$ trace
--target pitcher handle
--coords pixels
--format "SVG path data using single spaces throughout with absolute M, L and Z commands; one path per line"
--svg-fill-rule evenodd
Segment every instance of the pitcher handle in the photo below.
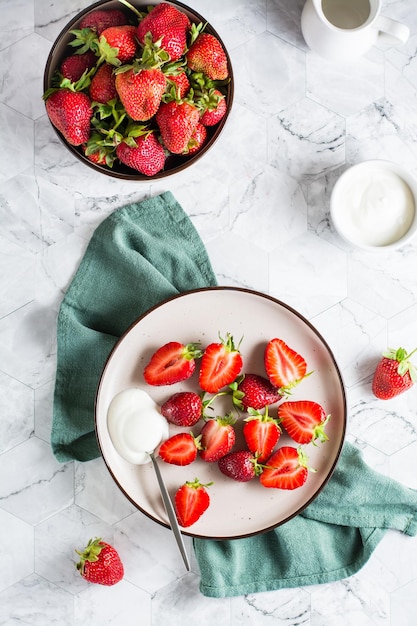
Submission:
M 376 23 L 376 27 L 379 31 L 379 38 L 385 43 L 398 44 L 402 44 L 406 43 L 410 35 L 409 27 L 404 24 L 390 18 L 383 16 L 379 16 Z

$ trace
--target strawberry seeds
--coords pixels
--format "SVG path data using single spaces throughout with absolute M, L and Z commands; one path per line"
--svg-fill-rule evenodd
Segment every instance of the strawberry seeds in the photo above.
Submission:
M 230 80 L 227 56 L 222 44 L 213 34 L 206 32 L 207 23 L 191 23 L 187 13 L 165 1 L 141 11 L 126 0 L 122 0 L 127 10 L 107 10 L 95 9 L 85 15 L 76 29 L 71 30 L 66 56 L 60 62 L 43 97 L 50 122 L 71 146 L 78 147 L 88 160 L 101 167 L 110 168 L 117 166 L 151 177 L 168 167 L 170 160 L 195 155 L 208 142 L 211 128 L 217 125 L 227 113 L 227 86 Z
M 292 490 L 304 485 L 310 472 L 315 470 L 309 467 L 306 446 L 329 441 L 325 429 L 330 417 L 321 405 L 310 399 L 289 401 L 289 395 L 309 374 L 305 358 L 279 338 L 272 338 L 264 348 L 264 363 L 265 371 L 261 374 L 244 371 L 244 360 L 239 345 L 228 332 L 217 341 L 212 341 L 204 349 L 200 344 L 171 341 L 159 347 L 152 355 L 144 370 L 145 381 L 152 386 L 169 386 L 182 381 L 189 381 L 193 375 L 198 379 L 195 390 L 172 393 L 161 406 L 161 412 L 168 422 L 182 430 L 171 436 L 160 445 L 159 456 L 164 462 L 187 468 L 197 460 L 216 465 L 222 474 L 238 482 L 247 482 L 257 479 L 264 488 Z M 195 523 L 210 505 L 209 484 L 202 485 L 196 476 L 179 486 L 175 498 L 177 518 L 182 526 L 189 526 Z M 224 415 L 215 414 L 215 404 L 218 397 L 230 400 L 231 410 Z M 280 442 L 284 430 L 294 445 Z

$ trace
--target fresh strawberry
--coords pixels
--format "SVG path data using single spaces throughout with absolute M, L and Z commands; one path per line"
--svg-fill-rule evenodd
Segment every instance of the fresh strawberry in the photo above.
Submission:
M 111 586 L 119 582 L 124 577 L 124 568 L 119 556 L 114 547 L 99 538 L 90 539 L 84 551 L 75 550 L 80 557 L 80 561 L 75 565 L 83 578 L 90 582 L 108 586 Z
M 260 462 L 266 461 L 270 456 L 281 435 L 281 430 L 276 420 L 268 414 L 268 407 L 266 407 L 264 415 L 253 409 L 249 409 L 250 416 L 244 420 L 243 434 L 247 445 L 249 449 L 252 453 L 257 455 L 257 460 Z
M 323 431 L 330 417 L 325 412 L 322 406 L 316 402 L 308 400 L 300 400 L 298 401 L 287 401 L 278 406 L 278 416 L 282 425 L 290 437 L 298 443 L 303 444 L 313 443 L 317 440 L 324 442 L 328 440 L 328 435 Z
M 264 357 L 267 376 L 271 382 L 279 391 L 283 395 L 291 393 L 291 389 L 294 387 L 306 376 L 307 366 L 305 359 L 299 354 L 285 343 L 282 339 L 274 338 L 267 344 Z
M 90 49 L 82 54 L 76 54 L 68 56 L 63 60 L 60 67 L 60 71 L 63 77 L 66 78 L 72 82 L 77 82 L 85 72 L 87 72 L 94 67 L 97 61 L 96 56 Z
M 291 490 L 301 487 L 307 480 L 309 469 L 307 465 L 308 460 L 306 454 L 301 448 L 297 449 L 291 446 L 283 446 L 276 451 L 267 461 L 260 476 L 260 481 L 263 486 L 269 488 L 277 488 Z
M 139 42 L 144 43 L 147 32 L 151 33 L 153 42 L 161 41 L 160 45 L 170 56 L 171 61 L 176 61 L 183 55 L 186 47 L 187 39 L 187 34 L 191 27 L 190 21 L 187 15 L 169 3 L 161 2 L 153 8 L 140 22 L 137 29 L 137 35 Z
M 171 423 L 183 427 L 188 427 L 192 426 L 198 422 L 202 416 L 203 410 L 203 402 L 201 396 L 194 392 L 190 391 L 185 391 L 176 393 L 163 403 L 161 407 L 161 414 Z
M 162 141 L 167 150 L 174 154 L 180 154 L 184 153 L 199 121 L 199 112 L 195 106 L 185 101 L 176 102 L 175 100 L 170 102 L 163 102 L 160 106 L 155 116 L 160 132 Z
M 243 366 L 243 362 L 239 347 L 235 347 L 233 338 L 228 332 L 225 339 L 220 338 L 221 342 L 215 342 L 208 345 L 205 350 L 201 362 L 199 380 L 199 384 L 202 389 L 210 393 L 216 393 L 223 387 L 232 383 L 239 374 Z
M 377 398 L 385 400 L 390 399 L 408 390 L 417 380 L 417 369 L 415 365 L 409 361 L 410 357 L 417 351 L 417 348 L 408 354 L 404 348 L 391 349 L 384 353 L 377 365 L 372 382 L 372 391 Z
M 137 50 L 136 31 L 136 27 L 132 25 L 123 25 L 119 26 L 112 26 L 102 31 L 99 41 L 99 50 L 101 59 L 113 65 L 118 65 L 131 61 L 135 56 Z
M 223 474 L 239 482 L 247 482 L 251 480 L 256 476 L 259 476 L 263 469 L 258 463 L 258 459 L 251 451 L 245 450 L 236 451 L 230 452 L 221 458 L 218 462 L 218 467 Z
M 163 442 L 159 449 L 159 455 L 161 459 L 167 463 L 180 466 L 185 466 L 191 464 L 196 459 L 198 450 L 200 449 L 200 437 L 195 438 L 191 433 L 178 433 Z
M 102 103 L 104 104 L 117 97 L 117 92 L 115 84 L 115 76 L 113 72 L 114 67 L 110 64 L 104 62 L 97 70 L 91 80 L 89 88 L 89 94 L 92 101 Z
M 214 126 L 223 118 L 226 112 L 227 108 L 226 100 L 223 94 L 217 89 L 212 89 L 207 95 L 204 101 L 205 108 L 200 120 L 203 125 L 208 126 Z
M 165 73 L 165 77 L 167 82 L 167 87 L 166 91 L 170 93 L 172 92 L 172 99 L 181 99 L 185 97 L 189 91 L 190 87 L 190 82 L 185 71 L 182 70 L 175 73 Z
M 202 123 L 198 122 L 189 141 L 186 149 L 183 153 L 187 155 L 192 155 L 197 153 L 202 147 L 205 143 L 207 138 L 207 129 Z
M 210 498 L 206 488 L 213 483 L 203 484 L 197 478 L 193 481 L 188 481 L 181 486 L 177 491 L 175 495 L 175 505 L 176 513 L 179 524 L 183 527 L 187 527 L 193 525 L 202 515 L 208 508 L 210 504 Z
M 230 451 L 234 444 L 236 439 L 236 434 L 233 426 L 236 420 L 230 415 L 209 419 L 204 426 L 201 432 L 201 443 L 200 458 L 207 462 L 215 462 Z
M 51 122 L 64 136 L 68 143 L 75 146 L 82 145 L 88 141 L 90 134 L 90 121 L 93 114 L 90 100 L 86 94 L 82 92 L 75 92 L 67 88 L 63 88 L 54 91 L 47 97 L 45 105 L 48 116 Z
M 120 98 L 128 114 L 133 120 L 140 121 L 146 121 L 153 117 L 160 107 L 162 97 L 166 88 L 166 82 L 165 77 L 161 70 L 157 68 L 153 68 L 138 70 L 131 68 L 125 71 L 121 71 L 116 74 L 116 88 Z
M 111 155 L 110 157 L 110 152 L 108 153 L 106 149 L 98 149 L 92 152 L 88 145 L 83 144 L 82 149 L 86 158 L 91 162 L 98 165 L 107 165 L 111 166 L 114 159 Z
M 144 377 L 147 383 L 154 386 L 167 385 L 173 384 L 190 378 L 196 367 L 195 359 L 200 358 L 202 353 L 198 344 L 191 343 L 186 345 L 176 341 L 171 341 L 158 348 L 151 358 L 144 370 Z
M 128 23 L 127 17 L 122 11 L 117 9 L 111 10 L 102 10 L 98 9 L 92 11 L 83 17 L 79 26 L 80 29 L 87 28 L 94 30 L 99 37 L 103 31 L 109 27 L 125 25 Z
M 276 387 L 274 387 L 268 379 L 257 374 L 248 373 L 238 378 L 235 383 L 231 385 L 233 392 L 233 404 L 246 411 L 249 407 L 257 410 L 262 409 L 269 405 L 276 403 L 282 398 Z
M 130 144 L 123 142 L 116 147 L 116 155 L 120 161 L 129 167 L 137 170 L 146 176 L 153 176 L 164 168 L 166 158 L 164 150 L 153 132 L 149 134 L 140 136 L 130 140 Z
M 220 42 L 214 35 L 202 32 L 191 45 L 186 55 L 187 64 L 190 69 L 195 72 L 201 72 L 205 74 L 212 80 L 225 80 L 229 75 L 226 55 Z

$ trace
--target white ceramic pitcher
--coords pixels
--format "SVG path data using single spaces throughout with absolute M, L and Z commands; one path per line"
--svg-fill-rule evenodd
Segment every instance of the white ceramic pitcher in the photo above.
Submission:
M 382 0 L 307 0 L 302 11 L 301 22 L 301 29 L 306 42 L 312 51 L 328 59 L 336 62 L 356 59 L 365 53 L 379 40 L 395 45 L 407 42 L 410 33 L 407 26 L 399 22 L 380 15 Z

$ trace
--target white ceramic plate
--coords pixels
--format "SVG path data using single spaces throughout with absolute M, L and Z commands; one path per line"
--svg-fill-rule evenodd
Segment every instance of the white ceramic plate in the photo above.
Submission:
M 197 537 L 221 539 L 249 536 L 274 528 L 301 512 L 318 494 L 334 470 L 344 441 L 346 422 L 346 397 L 340 372 L 330 349 L 322 337 L 307 320 L 290 307 L 275 299 L 260 293 L 239 288 L 217 287 L 188 292 L 160 304 L 135 322 L 120 339 L 111 353 L 104 368 L 97 392 L 95 414 L 97 439 L 105 462 L 115 482 L 133 504 L 158 523 L 169 526 L 152 465 L 135 466 L 124 461 L 114 449 L 107 428 L 107 411 L 112 398 L 119 392 L 130 387 L 144 388 L 159 405 L 177 391 L 199 388 L 197 370 L 189 381 L 165 387 L 150 387 L 143 379 L 143 369 L 155 350 L 168 341 L 199 342 L 204 346 L 230 331 L 237 343 L 243 337 L 240 348 L 244 359 L 244 372 L 265 374 L 263 363 L 264 348 L 270 339 L 278 336 L 306 359 L 309 371 L 315 371 L 296 387 L 291 399 L 307 399 L 319 402 L 332 417 L 325 428 L 330 440 L 322 444 L 306 446 L 310 466 L 316 469 L 316 473 L 310 472 L 307 481 L 302 487 L 292 491 L 264 488 L 256 478 L 248 483 L 238 483 L 224 476 L 216 465 L 199 460 L 186 467 L 177 467 L 158 461 L 172 499 L 177 488 L 187 480 L 199 478 L 202 483 L 214 482 L 209 489 L 211 505 L 197 523 L 183 530 L 184 534 Z M 225 414 L 230 408 L 230 398 L 223 404 L 218 399 L 215 414 Z M 278 445 L 288 444 L 298 446 L 283 433 Z M 238 429 L 236 448 L 244 447 Z M 200 423 L 191 429 L 196 435 L 201 427 Z M 179 432 L 179 428 L 170 426 L 172 433 Z

